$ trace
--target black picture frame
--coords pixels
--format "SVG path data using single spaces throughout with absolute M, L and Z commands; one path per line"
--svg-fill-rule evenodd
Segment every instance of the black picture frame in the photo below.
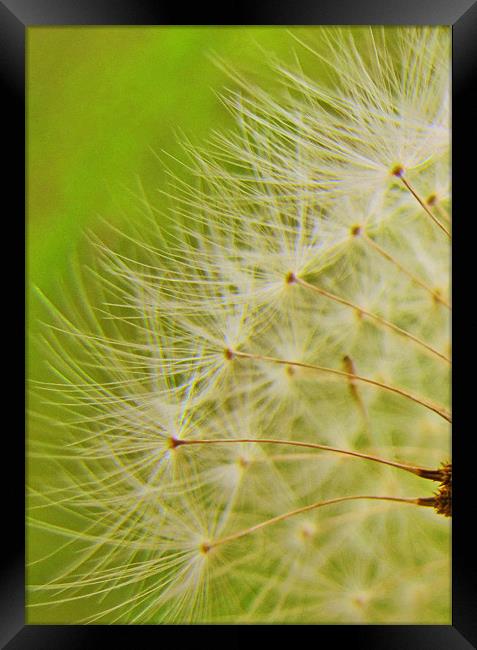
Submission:
M 477 241 L 475 206 L 476 104 L 477 34 L 477 3 L 472 0 L 403 0 L 383 3 L 378 0 L 281 0 L 260 3 L 232 2 L 212 10 L 202 5 L 195 10 L 179 4 L 137 0 L 0 0 L 0 62 L 3 105 L 7 108 L 3 124 L 5 172 L 4 197 L 10 200 L 2 218 L 17 261 L 25 244 L 24 216 L 25 212 L 25 34 L 28 27 L 39 25 L 241 25 L 402 24 L 452 25 L 453 39 L 453 209 L 455 226 L 453 236 L 453 341 L 454 345 L 453 398 L 454 425 L 453 446 L 454 483 L 452 615 L 452 625 L 443 625 L 261 626 L 158 626 L 86 626 L 25 625 L 24 604 L 25 553 L 24 398 L 24 344 L 20 337 L 13 361 L 9 362 L 8 388 L 17 390 L 20 398 L 16 407 L 8 389 L 5 393 L 5 409 L 11 412 L 15 425 L 3 426 L 3 523 L 3 543 L 0 600 L 0 644 L 9 650 L 24 648 L 43 650 L 103 647 L 106 643 L 139 648 L 172 641 L 182 646 L 186 636 L 194 643 L 232 648 L 241 647 L 253 640 L 268 645 L 277 631 L 283 641 L 297 642 L 311 633 L 314 644 L 333 643 L 365 648 L 447 650 L 477 647 L 477 609 L 476 542 L 472 527 L 476 510 L 473 484 L 475 458 L 472 448 L 475 431 L 470 410 L 473 401 L 474 383 L 476 319 L 473 314 L 474 276 L 471 264 Z M 27 275 L 20 264 L 4 266 L 4 303 L 16 307 L 8 309 L 9 341 L 25 327 L 24 302 L 21 298 Z M 11 325 L 12 312 L 18 319 L 18 324 Z

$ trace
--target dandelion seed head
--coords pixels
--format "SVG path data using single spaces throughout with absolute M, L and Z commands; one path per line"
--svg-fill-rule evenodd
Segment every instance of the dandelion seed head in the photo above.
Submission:
M 437 495 L 414 474 L 338 453 L 339 448 L 437 468 L 449 447 L 449 426 L 442 414 L 449 407 L 450 241 L 431 216 L 449 225 L 449 32 L 441 28 L 408 28 L 326 29 L 316 47 L 303 40 L 296 45 L 321 62 L 325 78 L 279 64 L 273 69 L 283 86 L 275 95 L 233 76 L 239 88 L 226 98 L 236 120 L 236 130 L 216 135 L 204 149 L 185 145 L 195 184 L 173 179 L 173 229 L 166 233 L 151 219 L 152 228 L 125 235 L 117 250 L 95 241 L 98 260 L 94 288 L 97 307 L 79 278 L 77 297 L 64 311 L 50 307 L 53 321 L 44 352 L 55 372 L 55 382 L 38 388 L 56 407 L 47 425 L 60 431 L 55 444 L 32 443 L 31 455 L 50 468 L 47 486 L 33 473 L 30 500 L 34 527 L 58 542 L 50 554 L 61 566 L 31 585 L 33 607 L 84 605 L 86 622 L 153 623 L 229 622 L 269 623 L 292 622 L 349 623 L 443 621 L 449 605 L 436 585 L 448 567 L 446 521 L 431 509 L 376 499 L 315 505 L 340 496 L 365 495 L 439 499 L 437 512 L 449 513 L 450 496 L 442 484 Z M 48 551 L 31 564 L 49 567 Z M 334 452 L 312 448 L 313 444 L 333 446 Z

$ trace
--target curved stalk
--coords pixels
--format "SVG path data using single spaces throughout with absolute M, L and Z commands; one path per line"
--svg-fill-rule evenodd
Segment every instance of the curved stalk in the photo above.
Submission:
M 445 355 L 414 335 L 388 320 L 353 303 L 316 285 L 307 282 L 297 276 L 293 276 L 293 282 L 307 289 L 311 290 L 336 302 L 344 305 L 356 310 L 356 312 L 373 320 L 377 323 L 393 331 L 398 334 L 411 340 L 418 345 L 422 347 L 432 354 L 450 364 L 450 359 Z
M 451 239 L 451 234 L 449 230 L 438 220 L 430 209 L 427 203 L 422 199 L 414 188 L 408 180 L 404 176 L 404 172 L 403 168 L 398 166 L 393 172 L 393 175 L 399 178 L 407 189 L 417 201 L 436 225 Z
M 229 359 L 233 359 L 234 357 L 251 359 L 261 361 L 265 361 L 282 365 L 298 367 L 314 370 L 362 382 L 402 396 L 436 413 L 448 421 L 452 421 L 450 413 L 447 409 L 426 399 L 399 387 L 358 375 L 323 366 L 302 362 L 286 360 L 268 356 L 237 351 L 226 350 L 225 354 Z
M 362 236 L 364 241 L 376 251 L 380 255 L 395 266 L 415 283 L 429 293 L 435 301 L 440 303 L 449 309 L 451 309 L 450 304 L 435 290 L 424 282 L 423 280 L 416 276 L 407 269 L 394 257 L 380 246 L 365 233 Z
M 424 478 L 438 481 L 442 480 L 442 472 L 439 470 L 432 470 L 385 459 L 381 457 L 350 450 L 346 450 L 316 443 L 310 443 L 301 441 L 285 440 L 269 438 L 253 438 L 245 437 L 243 438 L 192 439 L 190 440 L 184 439 L 171 439 L 170 447 L 211 444 L 236 444 L 245 443 L 268 444 L 275 444 L 314 449 L 355 457 L 379 463 L 398 468 Z
M 348 496 L 335 498 L 318 502 L 287 512 L 264 521 L 248 528 L 211 542 L 204 542 L 201 546 L 201 552 L 206 553 L 218 546 L 235 540 L 258 531 L 266 527 L 300 514 L 322 507 L 347 501 L 360 500 L 372 500 L 389 501 L 416 505 L 429 506 L 427 500 L 418 498 L 408 498 L 384 496 L 364 495 L 357 495 L 355 496 Z

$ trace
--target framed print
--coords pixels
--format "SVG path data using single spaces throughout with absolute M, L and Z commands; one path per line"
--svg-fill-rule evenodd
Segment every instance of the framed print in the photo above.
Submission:
M 473 547 L 468 532 L 472 501 L 471 434 L 463 435 L 472 382 L 471 257 L 463 253 L 475 226 L 464 200 L 472 190 L 472 122 L 477 11 L 471 2 L 425 11 L 419 2 L 385 9 L 369 4 L 278 7 L 268 15 L 261 9 L 182 23 L 175 11 L 141 3 L 118 6 L 2 2 L 4 80 L 9 104 L 11 220 L 25 249 L 25 324 L 26 434 L 6 435 L 14 478 L 7 481 L 8 536 L 4 575 L 3 642 L 7 648 L 99 647 L 113 636 L 131 645 L 145 634 L 151 644 L 159 632 L 238 646 L 254 635 L 311 633 L 378 648 L 467 648 L 476 643 Z M 14 306 L 21 291 L 7 283 Z

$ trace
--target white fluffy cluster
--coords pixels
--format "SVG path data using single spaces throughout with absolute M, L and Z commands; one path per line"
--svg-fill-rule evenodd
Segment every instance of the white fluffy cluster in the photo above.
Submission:
M 397 468 L 279 441 L 317 443 L 433 468 L 449 456 L 449 88 L 450 34 L 447 28 L 402 28 L 392 29 L 323 29 L 328 44 L 314 53 L 329 77 L 326 84 L 297 70 L 276 69 L 285 84 L 283 93 L 275 97 L 236 78 L 243 91 L 228 98 L 237 115 L 237 132 L 217 137 L 205 152 L 189 151 L 197 183 L 175 188 L 175 230 L 160 232 L 154 216 L 112 250 L 101 245 L 96 306 L 78 292 L 70 311 L 56 312 L 58 335 L 49 340 L 50 351 L 59 379 L 53 393 L 60 429 L 54 449 L 32 446 L 32 458 L 46 466 L 51 484 L 38 479 L 31 492 L 30 513 L 47 538 L 45 558 L 32 558 L 31 607 L 59 607 L 69 622 L 169 622 L 448 623 L 450 615 L 448 522 L 430 509 L 408 504 L 363 499 L 285 515 L 323 500 L 356 495 L 430 497 L 435 485 Z M 53 555 L 62 561 L 53 570 L 47 560 Z

